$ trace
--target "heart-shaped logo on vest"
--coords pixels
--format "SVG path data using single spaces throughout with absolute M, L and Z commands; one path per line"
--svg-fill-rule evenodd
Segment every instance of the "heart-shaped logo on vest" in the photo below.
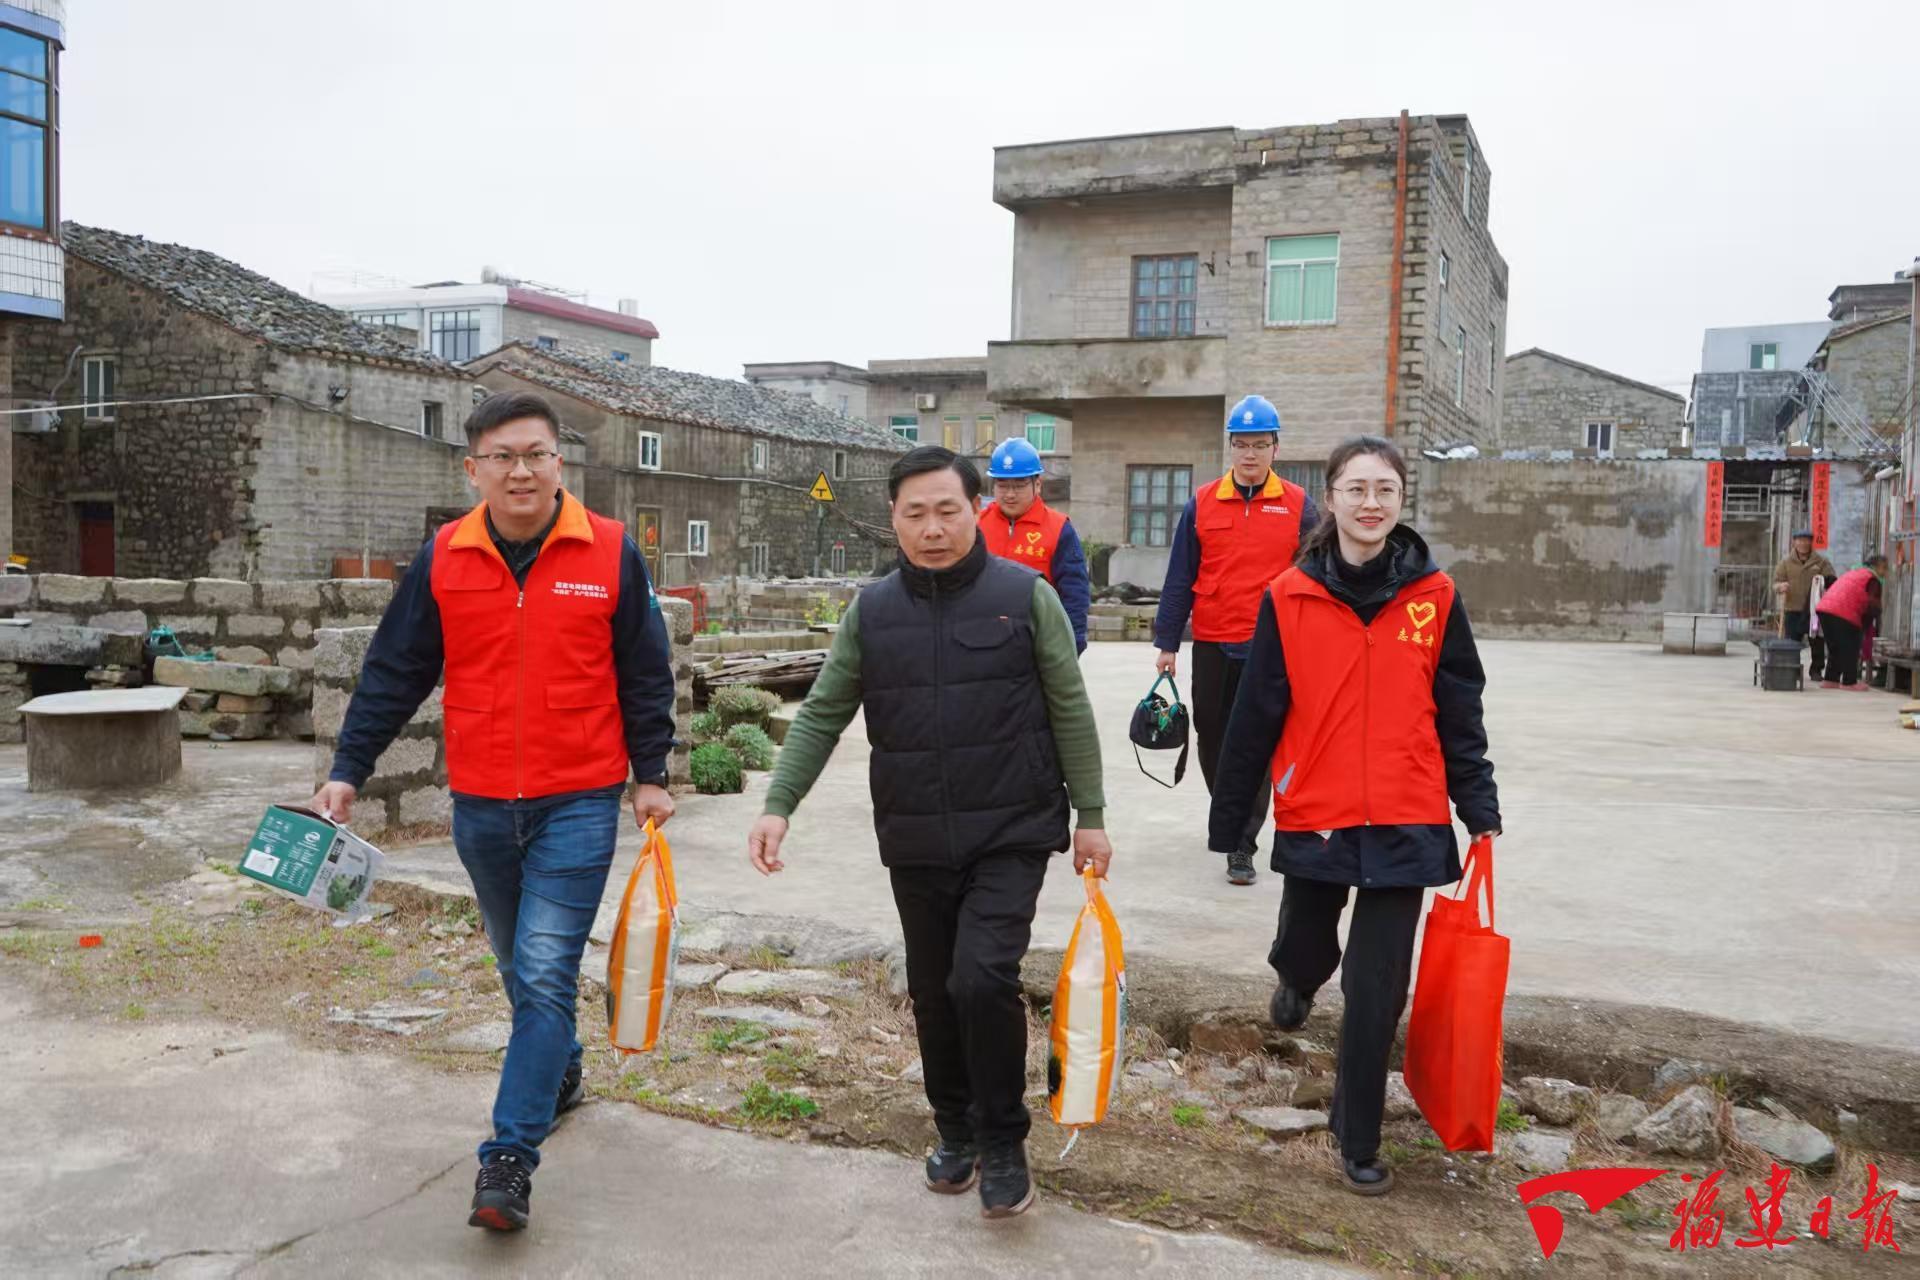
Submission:
M 1405 608 L 1416 632 L 1435 620 L 1437 613 L 1437 606 L 1429 601 L 1409 603 Z
M 1043 536 L 1041 531 L 1037 530 L 1027 531 L 1026 538 L 1030 544 L 1038 543 Z

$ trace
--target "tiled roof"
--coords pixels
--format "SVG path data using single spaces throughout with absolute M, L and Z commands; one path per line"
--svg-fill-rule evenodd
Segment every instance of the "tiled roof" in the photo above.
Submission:
M 612 410 L 646 418 L 824 444 L 902 453 L 911 446 L 893 433 L 823 407 L 807 397 L 742 382 L 558 350 L 540 350 L 514 343 L 465 366 L 471 373 L 496 368 Z
M 63 247 L 73 256 L 153 290 L 182 307 L 214 319 L 243 334 L 283 349 L 400 366 L 460 377 L 460 369 L 379 328 L 359 323 L 345 312 L 303 296 L 211 252 L 68 222 L 62 224 Z

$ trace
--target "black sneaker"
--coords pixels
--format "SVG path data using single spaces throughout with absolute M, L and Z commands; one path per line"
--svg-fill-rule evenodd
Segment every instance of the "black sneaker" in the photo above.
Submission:
M 955 1144 L 942 1139 L 925 1161 L 925 1171 L 928 1188 L 936 1193 L 950 1195 L 962 1193 L 973 1187 L 978 1175 L 979 1155 L 976 1147 L 973 1143 Z
M 1255 883 L 1257 876 L 1252 850 L 1238 850 L 1227 855 L 1227 878 L 1230 884 L 1243 886 Z
M 1393 1173 L 1375 1158 L 1364 1161 L 1354 1161 L 1343 1158 L 1343 1184 L 1355 1194 L 1369 1196 L 1385 1195 L 1393 1188 Z
M 1305 1024 L 1312 1006 L 1312 1000 L 1303 996 L 1283 982 L 1276 989 L 1270 1001 L 1270 1019 L 1276 1028 L 1287 1031 L 1296 1030 Z
M 1023 1142 L 987 1150 L 983 1160 L 980 1187 L 982 1216 L 991 1219 L 1012 1217 L 1025 1211 L 1034 1201 L 1034 1189 L 1028 1167 Z
M 558 1092 L 554 1117 L 557 1119 L 579 1106 L 585 1100 L 584 1073 L 580 1064 L 575 1063 L 568 1066 L 564 1075 Z
M 524 1229 L 528 1221 L 531 1190 L 531 1173 L 519 1156 L 509 1153 L 495 1153 L 481 1167 L 477 1176 L 468 1225 L 498 1231 L 515 1231 Z

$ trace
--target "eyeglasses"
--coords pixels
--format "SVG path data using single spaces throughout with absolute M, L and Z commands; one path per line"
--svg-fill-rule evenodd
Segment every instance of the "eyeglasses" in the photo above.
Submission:
M 1255 453 L 1276 448 L 1275 443 L 1269 440 L 1250 440 L 1234 438 L 1229 440 L 1229 448 L 1235 453 Z
M 557 452 L 541 449 L 535 449 L 522 453 L 502 451 L 479 455 L 472 455 L 476 461 L 496 471 L 509 472 L 522 462 L 531 471 L 540 471 L 560 457 Z
M 1402 486 L 1396 482 L 1381 482 L 1373 485 L 1357 483 L 1340 486 L 1332 491 L 1347 502 L 1356 505 L 1366 502 L 1370 494 L 1383 504 L 1397 503 L 1402 497 Z

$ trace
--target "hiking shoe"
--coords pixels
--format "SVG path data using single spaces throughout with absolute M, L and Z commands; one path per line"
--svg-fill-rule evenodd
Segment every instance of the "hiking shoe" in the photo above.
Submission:
M 925 1168 L 927 1187 L 936 1193 L 949 1195 L 960 1194 L 973 1187 L 978 1176 L 979 1162 L 978 1150 L 972 1143 L 954 1144 L 943 1139 L 926 1159 Z
M 1251 885 L 1256 882 L 1257 874 L 1253 859 L 1253 851 L 1244 849 L 1229 853 L 1227 861 L 1227 878 L 1229 883 L 1241 886 Z
M 468 1225 L 498 1231 L 515 1231 L 524 1229 L 528 1221 L 531 1190 L 531 1173 L 520 1157 L 511 1153 L 496 1152 L 481 1167 L 477 1176 Z
M 1296 1030 L 1306 1023 L 1313 1002 L 1282 982 L 1276 989 L 1270 1001 L 1270 1019 L 1276 1028 L 1286 1031 Z
M 584 1072 L 581 1064 L 575 1063 L 568 1066 L 561 1082 L 556 1100 L 555 1117 L 557 1119 L 579 1106 L 585 1100 L 584 1079 Z
M 1377 1158 L 1359 1162 L 1342 1158 L 1342 1180 L 1347 1189 L 1359 1195 L 1372 1196 L 1384 1195 L 1393 1188 L 1393 1173 L 1379 1162 Z
M 1025 1211 L 1034 1201 L 1034 1188 L 1028 1167 L 1023 1142 L 988 1150 L 983 1160 L 980 1187 L 983 1217 L 991 1219 L 1012 1217 Z

